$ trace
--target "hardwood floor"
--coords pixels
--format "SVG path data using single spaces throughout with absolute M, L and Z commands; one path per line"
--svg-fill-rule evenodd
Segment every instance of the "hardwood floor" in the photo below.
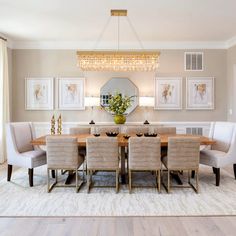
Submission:
M 220 236 L 224 235 L 231 236 L 235 235 L 236 229 L 236 217 L 108 217 L 80 217 L 74 218 L 0 218 L 0 236 L 10 236 L 21 235 L 28 236 L 35 235 L 33 236 L 55 235 L 59 236 L 70 235 L 87 235 L 91 236 L 96 235 L 106 236 L 107 235 L 111 236 L 120 235 L 125 236 L 142 235 L 153 236 L 151 235 L 160 236 L 169 236 L 176 235 L 183 236 L 187 235 L 196 236 L 194 235 Z

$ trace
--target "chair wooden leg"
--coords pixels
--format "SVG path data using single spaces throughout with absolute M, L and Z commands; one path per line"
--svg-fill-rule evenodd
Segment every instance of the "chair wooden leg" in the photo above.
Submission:
M 158 170 L 156 170 L 155 173 L 156 183 L 156 187 L 158 191 Z M 152 170 L 152 172 L 153 172 L 153 171 Z
M 87 193 L 89 193 L 90 189 L 90 170 L 87 170 Z
M 78 187 L 78 169 L 75 170 L 76 180 L 76 192 L 77 194 L 79 190 Z
M 161 190 L 161 170 L 158 170 L 158 191 L 160 194 Z
M 10 181 L 11 180 L 12 170 L 12 165 L 9 165 L 8 163 L 8 168 L 7 177 L 7 181 Z
M 129 170 L 129 193 L 131 193 L 132 185 L 132 178 L 131 180 L 132 177 L 131 170 Z
M 220 168 L 216 168 L 216 186 L 219 186 L 220 182 Z
M 236 164 L 233 164 L 234 174 L 236 180 Z
M 30 187 L 33 187 L 33 168 L 29 168 L 31 169 L 28 169 L 29 177 L 29 183 Z
M 116 170 L 116 193 L 118 193 L 119 189 L 119 170 Z
M 167 193 L 171 192 L 170 191 L 170 172 L 168 169 L 167 173 L 168 177 L 167 184 Z
M 199 191 L 199 174 L 197 169 L 196 174 L 196 193 L 200 192 Z

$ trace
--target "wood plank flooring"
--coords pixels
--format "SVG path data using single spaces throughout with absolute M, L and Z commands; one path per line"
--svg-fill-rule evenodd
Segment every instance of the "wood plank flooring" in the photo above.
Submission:
M 170 236 L 174 235 L 183 236 L 187 235 L 196 236 L 194 235 L 220 236 L 224 235 L 231 236 L 236 235 L 236 217 L 227 217 L 108 217 L 93 217 L 59 218 L 0 218 L 0 236 L 12 236 L 19 235 L 30 236 L 34 235 L 47 236 L 53 235 L 62 236 L 66 235 L 70 236 L 77 235 L 94 236 L 92 235 L 101 236 L 114 236 L 118 235 L 127 236 L 153 236 Z

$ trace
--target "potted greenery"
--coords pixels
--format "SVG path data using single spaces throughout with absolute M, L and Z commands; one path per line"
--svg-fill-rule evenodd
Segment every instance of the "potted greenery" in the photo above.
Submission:
M 118 92 L 116 92 L 115 95 L 111 95 L 108 101 L 109 106 L 106 109 L 113 114 L 114 114 L 114 122 L 117 124 L 124 124 L 126 121 L 125 113 L 128 108 L 131 107 L 132 99 L 133 96 L 122 96 L 122 94 Z

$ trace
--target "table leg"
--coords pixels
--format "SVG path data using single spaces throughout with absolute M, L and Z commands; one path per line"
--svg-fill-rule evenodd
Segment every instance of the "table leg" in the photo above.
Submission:
M 176 181 L 178 185 L 183 185 L 183 183 L 179 176 L 179 173 L 177 172 L 172 172 L 171 174 L 172 178 Z
M 69 171 L 68 174 L 68 176 L 65 182 L 66 185 L 72 184 L 71 183 L 75 178 L 75 172 L 73 171 Z
M 125 147 L 121 147 L 121 182 L 122 184 L 126 184 L 126 176 L 125 161 Z

